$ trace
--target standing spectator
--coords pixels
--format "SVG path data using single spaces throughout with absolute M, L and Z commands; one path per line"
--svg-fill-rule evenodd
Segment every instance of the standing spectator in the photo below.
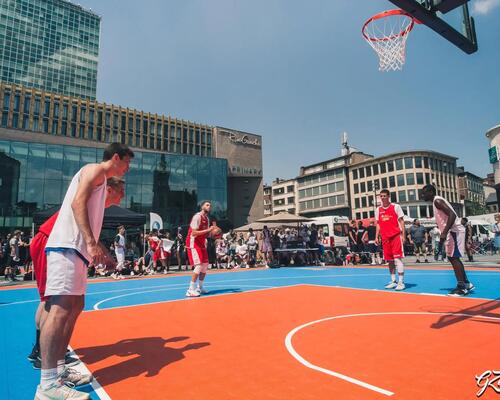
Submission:
M 497 253 L 500 254 L 500 214 L 496 214 L 495 217 L 495 223 L 493 226 L 493 232 L 495 233 L 494 244 L 495 248 Z
M 358 227 L 356 231 L 356 242 L 357 252 L 361 254 L 365 251 L 363 239 L 366 229 L 364 226 L 362 221 L 358 221 Z
M 266 225 L 263 228 L 261 236 L 262 244 L 261 251 L 263 255 L 264 260 L 264 264 L 266 268 L 269 268 L 269 264 L 272 262 L 273 258 L 272 254 L 273 250 L 272 243 L 272 237 L 271 233 Z
M 159 250 L 159 259 L 163 269 L 163 274 L 168 274 L 170 266 L 171 250 L 170 232 L 162 230 L 161 232 Z
M 257 238 L 252 228 L 249 228 L 249 231 L 247 239 L 247 244 L 249 255 L 249 265 L 255 266 L 256 262 L 257 252 L 258 245 Z
M 428 235 L 426 229 L 423 227 L 418 219 L 414 219 L 413 223 L 409 230 L 409 236 L 410 244 L 412 244 L 414 248 L 414 253 L 416 257 L 416 262 L 420 264 L 420 257 L 423 255 L 426 263 L 428 263 L 427 255 L 427 251 L 426 244 L 428 240 Z
M 178 266 L 180 272 L 183 268 L 183 263 L 184 245 L 184 241 L 182 233 L 182 228 L 179 226 L 177 229 L 177 233 L 175 239 L 174 238 L 173 252 L 174 250 L 176 255 Z M 186 264 L 186 270 L 188 270 L 188 266 Z
M 317 248 L 319 236 L 318 235 L 318 230 L 315 224 L 313 224 L 315 223 L 311 224 L 310 231 L 308 247 L 312 249 L 313 248 Z M 312 258 L 313 256 L 312 262 L 316 265 L 320 264 L 319 263 L 318 256 L 318 252 L 319 251 L 315 250 L 311 252 Z
M 375 225 L 375 221 L 371 220 L 369 225 L 364 234 L 363 241 L 367 243 L 367 250 L 369 251 L 371 258 L 371 265 L 381 264 L 381 260 L 379 248 L 376 243 L 377 237 L 377 230 Z
M 111 275 L 114 279 L 118 279 L 118 277 L 123 278 L 121 273 L 124 268 L 125 264 L 125 226 L 118 226 L 118 232 L 114 240 L 114 248 L 115 254 L 117 261 L 116 269 Z
M 440 249 L 439 244 L 440 240 L 441 232 L 437 226 L 435 226 L 429 233 L 430 239 L 431 237 L 431 242 L 435 261 L 441 261 L 443 260 L 442 249 Z
M 465 217 L 461 219 L 461 223 L 465 228 L 465 248 L 468 259 L 469 262 L 473 262 L 472 245 L 473 247 L 473 229 L 467 218 L 465 218 Z
M 357 229 L 356 222 L 357 221 L 353 220 L 351 221 L 351 225 L 349 228 L 348 235 L 349 239 L 349 243 L 351 251 L 352 252 L 354 253 L 358 251 L 356 243 L 357 243 L 356 237 L 357 235 Z

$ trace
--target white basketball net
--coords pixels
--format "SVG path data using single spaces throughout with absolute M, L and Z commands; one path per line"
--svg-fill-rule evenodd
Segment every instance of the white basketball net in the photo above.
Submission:
M 410 16 L 400 12 L 400 10 L 394 10 L 379 14 L 367 21 L 363 28 L 363 35 L 365 39 L 375 51 L 379 57 L 379 71 L 391 71 L 401 70 L 405 62 L 405 55 L 406 41 L 410 32 L 414 25 L 414 19 Z

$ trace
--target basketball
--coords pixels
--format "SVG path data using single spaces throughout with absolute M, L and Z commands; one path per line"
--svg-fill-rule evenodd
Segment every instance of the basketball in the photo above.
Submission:
M 211 236 L 212 238 L 217 239 L 221 238 L 222 236 L 222 230 L 218 227 L 217 227 L 212 231 Z

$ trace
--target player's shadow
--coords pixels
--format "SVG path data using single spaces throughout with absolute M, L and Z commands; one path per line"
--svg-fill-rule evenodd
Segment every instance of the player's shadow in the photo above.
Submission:
M 431 324 L 431 329 L 441 329 L 460 322 L 471 319 L 475 322 L 494 324 L 500 324 L 500 299 L 493 300 L 469 307 L 461 309 L 456 309 L 452 311 L 448 310 L 427 310 L 431 312 L 449 312 L 451 315 L 443 315 L 435 322 Z M 482 317 L 484 318 L 478 318 L 478 316 Z
M 212 295 L 228 293 L 239 293 L 243 291 L 239 288 L 226 288 L 224 289 L 211 289 L 207 295 Z
M 144 338 L 125 339 L 113 344 L 75 349 L 83 363 L 92 364 L 114 356 L 123 357 L 127 357 L 127 360 L 97 370 L 93 374 L 101 385 L 107 385 L 119 382 L 125 379 L 138 376 L 145 373 L 147 378 L 155 376 L 166 366 L 172 363 L 180 361 L 186 357 L 185 352 L 192 350 L 196 350 L 210 345 L 210 342 L 189 343 L 182 347 L 169 347 L 165 344 L 187 340 L 190 337 L 174 337 L 167 339 L 159 337 L 148 337 Z
M 419 285 L 411 283 L 406 283 L 405 281 L 405 285 L 406 289 L 413 288 Z

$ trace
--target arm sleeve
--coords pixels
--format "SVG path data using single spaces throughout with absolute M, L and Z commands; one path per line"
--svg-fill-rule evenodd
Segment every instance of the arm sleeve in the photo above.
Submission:
M 198 230 L 200 226 L 201 221 L 201 217 L 200 214 L 197 214 L 192 218 L 190 226 L 193 229 Z

